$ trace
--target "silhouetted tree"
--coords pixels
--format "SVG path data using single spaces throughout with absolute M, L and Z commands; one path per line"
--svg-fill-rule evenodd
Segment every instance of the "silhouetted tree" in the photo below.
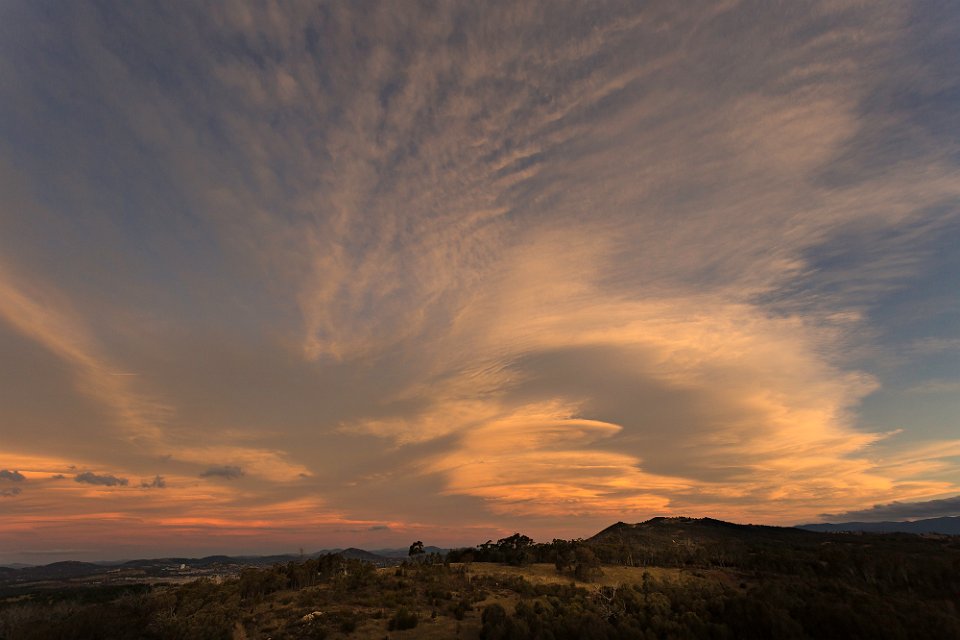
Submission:
M 412 557 L 420 555 L 425 553 L 424 546 L 423 542 L 418 540 L 410 545 L 408 553 L 408 556 Z

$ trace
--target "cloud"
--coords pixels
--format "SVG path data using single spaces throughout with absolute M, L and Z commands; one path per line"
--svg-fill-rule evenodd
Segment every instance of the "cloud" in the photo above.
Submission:
M 25 476 L 16 470 L 12 471 L 5 469 L 0 470 L 0 480 L 7 480 L 15 482 L 19 482 L 25 480 Z
M 0 489 L 0 497 L 14 497 L 21 494 L 22 490 L 19 486 L 7 489 Z
M 230 480 L 239 478 L 245 475 L 244 471 L 238 466 L 221 465 L 209 468 L 200 474 L 200 477 L 208 478 L 209 477 L 230 479 Z
M 62 474 L 55 474 L 51 476 L 51 479 L 56 480 L 66 479 L 64 478 L 66 477 Z
M 391 527 L 384 525 L 373 525 L 366 530 L 371 532 L 378 531 L 391 531 Z
M 0 317 L 19 332 L 40 344 L 74 368 L 78 387 L 82 392 L 109 407 L 119 424 L 131 438 L 156 438 L 158 434 L 157 424 L 170 408 L 147 398 L 133 389 L 125 376 L 114 376 L 109 359 L 102 354 L 81 317 L 62 293 L 36 279 L 28 280 L 14 276 L 4 264 L 0 264 Z
M 119 486 L 127 486 L 129 481 L 125 478 L 119 478 L 115 476 L 107 474 L 102 475 L 98 475 L 92 472 L 83 472 L 74 477 L 75 482 L 101 486 L 106 486 L 110 487 Z
M 717 44 L 730 41 L 723 27 L 739 8 L 672 10 L 661 4 L 644 12 L 592 16 L 590 34 L 562 19 L 568 38 L 543 40 L 536 51 L 522 44 L 541 30 L 537 11 L 507 10 L 469 17 L 441 12 L 408 23 L 384 8 L 368 23 L 381 47 L 363 52 L 333 32 L 321 47 L 365 73 L 331 77 L 325 90 L 348 112 L 322 141 L 321 186 L 298 189 L 289 250 L 263 253 L 292 273 L 303 321 L 302 353 L 319 367 L 368 367 L 392 382 L 366 409 L 353 409 L 338 421 L 339 434 L 381 438 L 395 448 L 441 448 L 413 463 L 425 477 L 440 477 L 445 496 L 476 498 L 495 513 L 579 514 L 646 513 L 692 504 L 711 509 L 761 509 L 771 517 L 828 502 L 854 505 L 891 491 L 915 494 L 943 489 L 936 481 L 912 486 L 873 462 L 869 448 L 885 436 L 858 428 L 852 412 L 879 382 L 844 357 L 869 320 L 863 306 L 918 272 L 918 258 L 902 240 L 908 235 L 927 239 L 936 229 L 920 225 L 918 202 L 937 203 L 957 195 L 954 167 L 933 157 L 924 160 L 922 187 L 912 169 L 862 177 L 851 142 L 863 135 L 865 103 L 878 74 L 854 83 L 850 72 L 886 49 L 899 14 L 850 9 L 786 25 L 796 46 L 785 47 L 765 30 L 765 20 L 782 24 L 772 13 L 749 21 L 749 58 Z M 261 104 L 265 80 L 253 65 L 238 59 L 224 73 L 252 103 Z M 457 24 L 506 24 L 494 45 Z M 657 21 L 667 32 L 699 34 L 677 47 L 658 39 Z M 268 148 L 280 140 L 250 125 L 242 135 Z M 823 173 L 842 156 L 846 179 Z M 421 29 L 412 52 L 404 46 L 412 23 Z M 346 10 L 331 17 L 331 25 L 355 19 Z M 717 74 L 690 72 L 691 59 Z M 454 35 L 466 40 L 464 48 L 444 46 Z M 309 95 L 312 79 L 302 75 L 300 86 Z M 300 149 L 299 157 L 316 158 L 316 150 Z
M 62 425 L 23 447 L 57 447 L 87 468 L 125 468 L 141 477 L 164 464 L 167 490 L 111 493 L 110 512 L 165 528 L 270 527 L 250 510 L 294 519 L 298 509 L 323 507 L 323 522 L 352 521 L 357 532 L 391 519 L 488 527 L 630 518 L 685 512 L 784 521 L 881 502 L 924 500 L 956 490 L 956 465 L 937 450 L 902 459 L 878 453 L 910 448 L 857 412 L 886 382 L 875 354 L 892 349 L 914 363 L 956 344 L 955 337 L 911 336 L 902 350 L 885 343 L 900 323 L 888 301 L 898 290 L 936 281 L 930 242 L 957 225 L 956 142 L 949 74 L 914 49 L 949 51 L 957 25 L 923 10 L 843 1 L 808 5 L 792 13 L 737 3 L 566 3 L 562 11 L 543 3 L 350 6 L 138 11 L 119 3 L 106 12 L 78 3 L 55 15 L 12 8 L 14 31 L 46 37 L 0 41 L 11 82 L 0 84 L 0 120 L 16 133 L 0 156 L 0 316 L 4 351 L 18 349 L 18 398 L 69 398 L 89 419 L 56 401 L 0 407 L 0 421 Z M 37 498 L 51 514 L 86 515 L 62 497 L 70 487 L 56 486 Z M 257 483 L 195 483 L 202 478 L 256 477 Z M 10 457 L 29 476 L 41 470 Z
M 902 502 L 896 501 L 884 504 L 877 504 L 867 509 L 855 510 L 833 514 L 821 514 L 822 519 L 835 522 L 854 521 L 864 521 L 909 520 L 942 517 L 960 516 L 960 495 L 947 498 L 916 502 Z
M 212 459 L 229 459 L 238 463 L 231 466 L 226 465 L 211 467 L 211 470 L 222 469 L 242 469 L 241 475 L 249 473 L 274 482 L 282 482 L 304 477 L 312 477 L 306 466 L 295 461 L 289 453 L 285 451 L 232 444 L 230 434 L 218 434 L 214 433 L 207 436 L 219 444 L 207 445 L 195 439 L 191 442 L 186 437 L 181 440 L 182 446 L 176 455 L 170 459 L 200 464 Z
M 437 352 L 456 349 L 457 361 L 434 360 L 436 376 L 428 386 L 411 385 L 401 398 L 423 397 L 419 412 L 344 425 L 346 432 L 375 434 L 407 446 L 447 437 L 454 445 L 421 468 L 445 478 L 447 494 L 475 496 L 497 513 L 553 515 L 600 515 L 661 513 L 697 503 L 730 513 L 765 503 L 769 518 L 795 510 L 814 496 L 845 505 L 889 489 L 891 481 L 869 458 L 868 447 L 883 436 L 860 432 L 850 426 L 850 408 L 877 386 L 869 376 L 836 368 L 817 354 L 841 335 L 799 318 L 769 316 L 748 304 L 734 304 L 721 297 L 700 296 L 692 300 L 605 301 L 596 293 L 590 265 L 603 261 L 601 253 L 570 251 L 572 240 L 556 237 L 553 243 L 525 247 L 501 263 L 512 285 L 494 290 L 496 297 L 460 315 L 455 342 L 438 339 Z M 487 320 L 490 307 L 499 309 L 492 331 Z M 546 273 L 562 274 L 556 284 L 538 277 Z M 926 485 L 928 493 L 942 487 Z
M 165 478 L 157 474 L 151 482 L 141 481 L 141 488 L 166 488 L 167 484 Z

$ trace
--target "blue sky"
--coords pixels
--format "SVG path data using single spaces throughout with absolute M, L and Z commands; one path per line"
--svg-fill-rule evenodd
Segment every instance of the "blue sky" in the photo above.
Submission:
M 315 546 L 473 543 L 519 530 L 542 537 L 587 535 L 613 521 L 676 514 L 788 525 L 847 514 L 953 515 L 960 488 L 960 301 L 960 171 L 960 16 L 951 2 L 704 2 L 304 3 L 252 4 L 4 2 L 0 9 L 0 357 L 1 560 L 287 550 Z

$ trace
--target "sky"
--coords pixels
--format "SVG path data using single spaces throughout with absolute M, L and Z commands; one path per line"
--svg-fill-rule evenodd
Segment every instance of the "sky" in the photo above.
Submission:
M 960 10 L 954 1 L 628 1 L 162 2 L 6 0 L 0 4 L 0 563 L 279 552 L 350 546 L 471 545 L 520 531 L 538 540 L 587 536 L 615 522 L 679 515 L 784 525 L 833 519 L 903 519 L 960 514 Z

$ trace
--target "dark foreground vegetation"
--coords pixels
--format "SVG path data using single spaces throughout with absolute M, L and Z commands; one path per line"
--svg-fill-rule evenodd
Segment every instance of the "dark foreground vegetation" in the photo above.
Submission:
M 551 639 L 586 638 L 960 638 L 960 538 L 945 536 L 827 534 L 768 527 L 747 527 L 715 521 L 673 518 L 632 525 L 618 523 L 590 539 L 539 544 L 520 534 L 446 555 L 418 554 L 401 566 L 379 569 L 370 563 L 333 555 L 245 570 L 235 579 L 203 579 L 180 585 L 134 585 L 34 592 L 12 596 L 0 602 L 0 637 L 9 640 L 88 638 L 155 639 L 412 638 Z

